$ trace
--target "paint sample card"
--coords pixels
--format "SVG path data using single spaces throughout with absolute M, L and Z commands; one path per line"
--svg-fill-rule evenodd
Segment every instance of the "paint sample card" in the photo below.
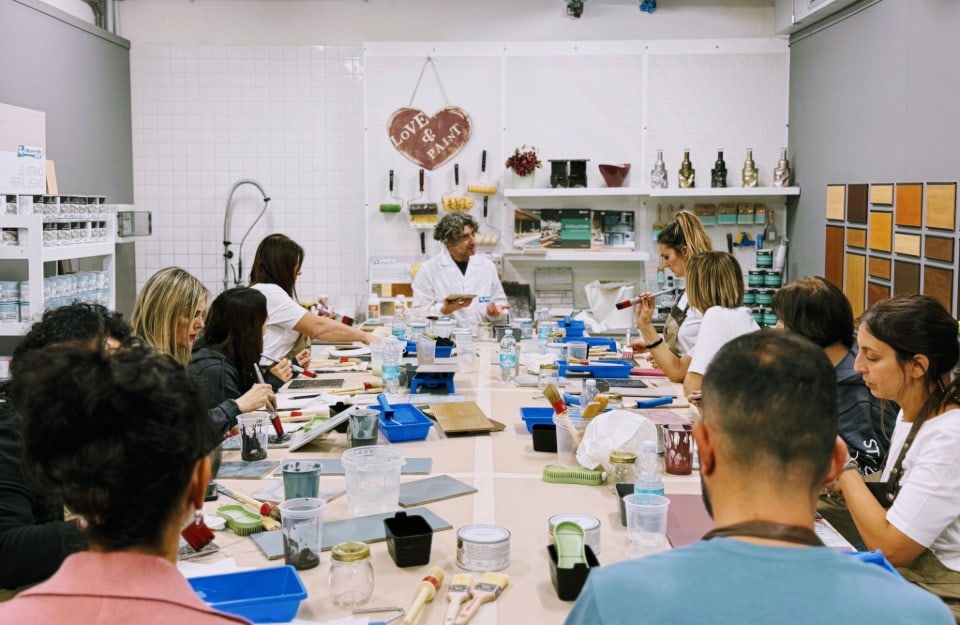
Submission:
M 265 476 L 279 466 L 279 461 L 264 460 L 262 461 L 236 461 L 222 462 L 217 473 L 216 477 L 226 479 L 259 479 Z
M 477 492 L 476 488 L 445 474 L 441 474 L 427 478 L 400 484 L 399 504 L 405 508 Z

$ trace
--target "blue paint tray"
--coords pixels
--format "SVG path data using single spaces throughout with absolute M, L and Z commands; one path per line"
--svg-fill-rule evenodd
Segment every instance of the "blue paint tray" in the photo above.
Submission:
M 380 430 L 390 442 L 396 442 L 422 440 L 426 438 L 433 423 L 426 415 L 412 404 L 390 404 L 394 414 L 393 419 L 385 419 L 382 410 L 378 405 L 369 407 L 380 412 L 379 421 Z
M 307 595 L 306 589 L 293 566 L 287 565 L 188 579 L 189 583 L 200 598 L 214 609 L 246 618 L 255 623 L 288 622 L 296 616 L 300 603 Z
M 435 349 L 435 357 L 447 358 L 451 356 L 454 345 L 437 345 Z M 416 341 L 406 340 L 405 352 L 408 356 L 417 354 L 417 346 Z
M 560 340 L 564 342 L 583 342 L 587 344 L 588 348 L 599 347 L 607 347 L 612 352 L 617 352 L 618 348 L 616 340 L 610 337 L 597 337 L 581 336 L 579 337 L 564 337 Z
M 587 365 L 581 365 L 571 364 L 561 361 L 559 363 L 559 374 L 561 377 L 565 376 L 570 372 L 574 374 L 587 375 L 599 378 L 628 378 L 631 370 L 634 366 L 632 362 L 621 360 L 604 360 L 592 362 Z
M 543 425 L 554 425 L 553 420 L 554 411 L 552 407 L 520 407 L 521 419 L 525 422 L 528 432 L 532 433 L 534 425 L 542 424 Z

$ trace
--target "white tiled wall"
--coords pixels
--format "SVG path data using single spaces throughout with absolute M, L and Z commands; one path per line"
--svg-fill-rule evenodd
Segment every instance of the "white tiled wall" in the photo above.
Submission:
M 300 242 L 307 254 L 298 289 L 301 299 L 312 299 L 319 293 L 358 294 L 366 291 L 364 216 L 363 93 L 362 50 L 358 47 L 302 46 L 292 47 L 270 46 L 134 45 L 131 51 L 131 77 L 135 199 L 138 209 L 153 211 L 154 237 L 137 243 L 138 288 L 159 268 L 178 264 L 201 279 L 215 295 L 222 290 L 224 214 L 228 191 L 238 179 L 249 178 L 259 182 L 272 199 L 266 212 L 243 245 L 243 279 L 246 283 L 255 248 L 266 233 L 282 232 Z M 240 241 L 263 205 L 256 188 L 246 184 L 234 194 L 232 227 L 229 235 L 238 256 Z

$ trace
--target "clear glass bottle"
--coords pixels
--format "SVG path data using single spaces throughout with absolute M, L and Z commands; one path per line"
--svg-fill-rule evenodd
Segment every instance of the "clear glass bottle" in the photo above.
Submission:
M 362 605 L 368 601 L 374 592 L 374 571 L 370 558 L 370 550 L 367 544 L 360 542 L 346 542 L 335 545 L 331 552 L 331 566 L 328 577 L 332 601 L 337 607 L 352 608 Z
M 559 385 L 559 366 L 555 363 L 540 364 L 538 379 L 538 390 L 543 391 L 548 384 L 552 382 L 555 386 Z
M 609 453 L 610 474 L 608 480 L 615 493 L 617 483 L 632 483 L 636 484 L 636 466 L 637 456 L 635 453 L 627 451 L 613 451 Z
M 512 333 L 509 333 L 504 335 L 500 342 L 499 360 L 501 381 L 510 382 L 515 378 L 518 361 L 517 346 L 516 341 Z
M 406 302 L 404 294 L 398 294 L 394 301 L 394 308 L 392 334 L 399 340 L 403 341 L 406 337 Z
M 655 441 L 646 440 L 642 444 L 637 469 L 637 475 L 634 492 L 638 494 L 649 494 L 664 495 L 664 486 L 661 475 L 662 471 Z

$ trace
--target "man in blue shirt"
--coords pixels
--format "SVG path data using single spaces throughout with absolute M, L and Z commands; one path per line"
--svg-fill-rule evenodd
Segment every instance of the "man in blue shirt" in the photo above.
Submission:
M 813 530 L 817 494 L 844 469 L 845 445 L 837 436 L 836 374 L 822 350 L 801 336 L 771 329 L 742 336 L 723 346 L 705 372 L 700 422 L 693 427 L 699 450 L 704 499 L 716 526 L 702 541 L 689 546 L 593 570 L 565 625 L 669 624 L 680 625 L 734 623 L 738 625 L 786 622 L 796 625 L 835 623 L 895 623 L 954 624 L 952 613 L 940 599 L 876 565 L 866 563 L 822 545 Z

